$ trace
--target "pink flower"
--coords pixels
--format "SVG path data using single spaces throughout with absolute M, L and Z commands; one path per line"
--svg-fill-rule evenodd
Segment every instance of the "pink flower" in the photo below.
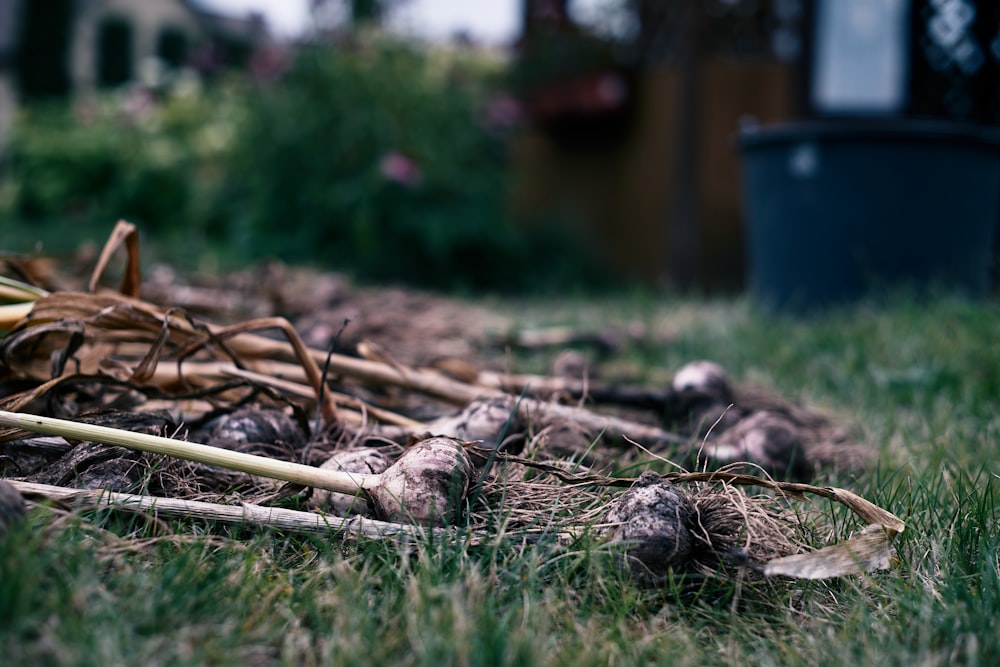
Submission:
M 409 187 L 416 187 L 422 180 L 422 173 L 418 165 L 412 159 L 397 151 L 390 151 L 381 158 L 379 165 L 380 172 L 385 179 Z
M 154 114 L 157 109 L 157 102 L 153 93 L 149 90 L 145 88 L 137 86 L 133 86 L 124 100 L 120 104 L 120 111 L 126 121 L 133 123 L 139 123 L 145 120 Z
M 256 80 L 264 82 L 272 82 L 278 80 L 290 69 L 292 60 L 287 49 L 277 45 L 270 45 L 257 50 L 253 55 L 249 67 L 251 74 Z
M 489 100 L 481 112 L 479 120 L 480 125 L 488 129 L 507 129 L 515 127 L 523 121 L 523 111 L 520 104 L 514 97 L 507 95 L 498 95 Z

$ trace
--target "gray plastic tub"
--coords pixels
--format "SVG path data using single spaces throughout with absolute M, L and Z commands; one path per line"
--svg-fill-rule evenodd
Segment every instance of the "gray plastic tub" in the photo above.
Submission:
M 861 120 L 790 124 L 742 131 L 739 142 L 742 156 L 744 203 L 750 290 L 763 304 L 781 309 L 803 310 L 854 300 L 876 289 L 907 287 L 922 292 L 932 289 L 955 290 L 977 298 L 990 293 L 996 227 L 1000 219 L 1000 132 L 987 128 L 929 121 L 861 122 Z

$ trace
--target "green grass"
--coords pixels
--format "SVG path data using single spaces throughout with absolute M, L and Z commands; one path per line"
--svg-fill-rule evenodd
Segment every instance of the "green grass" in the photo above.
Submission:
M 883 665 L 1000 665 L 1000 516 L 997 509 L 1000 393 L 1000 312 L 993 305 L 941 299 L 926 303 L 892 299 L 804 319 L 768 315 L 742 300 L 694 302 L 629 295 L 614 300 L 495 302 L 496 307 L 518 315 L 523 326 L 566 323 L 597 327 L 636 319 L 672 335 L 666 343 L 629 345 L 614 362 L 642 381 L 659 381 L 692 358 L 713 358 L 738 378 L 760 383 L 831 412 L 856 426 L 862 438 L 882 453 L 878 470 L 842 483 L 906 520 L 891 570 L 839 581 L 753 589 L 715 582 L 645 592 L 620 575 L 599 550 L 585 540 L 568 550 L 542 545 L 481 548 L 425 543 L 411 551 L 375 541 L 349 546 L 316 538 L 225 530 L 187 523 L 165 525 L 93 512 L 62 516 L 42 509 L 0 542 L 0 663 L 14 665 L 259 665 L 634 665 Z M 526 354 L 514 362 L 519 370 L 544 370 L 547 357 Z

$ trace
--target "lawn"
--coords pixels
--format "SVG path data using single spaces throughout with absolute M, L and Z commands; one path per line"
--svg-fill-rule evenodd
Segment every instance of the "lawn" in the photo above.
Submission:
M 691 300 L 629 292 L 615 297 L 476 301 L 529 326 L 568 324 L 583 328 L 635 321 L 669 334 L 664 344 L 627 346 L 607 362 L 624 375 L 664 383 L 675 368 L 695 358 L 713 358 L 737 380 L 758 383 L 847 421 L 880 456 L 875 470 L 835 481 L 899 515 L 906 523 L 889 570 L 823 582 L 676 581 L 649 591 L 624 575 L 594 543 L 584 539 L 567 546 L 505 542 L 476 546 L 426 539 L 412 547 L 390 541 L 341 542 L 324 537 L 222 527 L 194 521 L 169 522 L 99 510 L 37 507 L 0 542 L 0 642 L 8 665 L 348 665 L 516 665 L 741 664 L 764 665 L 991 665 L 1000 663 L 1000 516 L 997 512 L 1000 386 L 1000 313 L 992 303 L 970 303 L 943 297 L 920 303 L 900 296 L 801 319 L 767 314 L 745 299 Z M 517 371 L 540 371 L 552 360 L 543 353 L 521 353 L 507 362 Z

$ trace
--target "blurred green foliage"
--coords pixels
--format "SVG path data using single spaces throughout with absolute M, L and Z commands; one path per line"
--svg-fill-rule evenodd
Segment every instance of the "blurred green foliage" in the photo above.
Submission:
M 169 93 L 132 89 L 74 101 L 37 103 L 21 109 L 9 149 L 7 169 L 0 187 L 0 215 L 12 227 L 27 227 L 48 247 L 65 250 L 67 245 L 85 240 L 102 242 L 118 218 L 139 223 L 143 236 L 161 244 L 186 243 L 187 259 L 210 251 L 210 241 L 219 241 L 224 231 L 219 204 L 235 142 L 233 136 L 243 117 L 235 87 L 220 88 L 207 93 L 191 78 L 176 81 Z M 23 230 L 12 235 L 19 239 L 28 236 Z
M 566 225 L 512 225 L 507 207 L 511 128 L 490 122 L 488 107 L 504 79 L 504 65 L 494 59 L 425 48 L 379 36 L 361 34 L 337 43 L 319 43 L 300 48 L 288 64 L 273 63 L 267 77 L 230 79 L 203 90 L 195 81 L 179 81 L 167 92 L 127 91 L 68 107 L 31 107 L 21 117 L 11 148 L 8 173 L 0 199 L 0 215 L 28 223 L 72 224 L 83 230 L 108 229 L 118 217 L 138 223 L 146 238 L 172 249 L 183 243 L 185 259 L 208 255 L 223 266 L 273 257 L 348 272 L 363 280 L 398 281 L 441 288 L 533 290 L 591 285 L 604 278 L 585 257 L 584 245 Z

